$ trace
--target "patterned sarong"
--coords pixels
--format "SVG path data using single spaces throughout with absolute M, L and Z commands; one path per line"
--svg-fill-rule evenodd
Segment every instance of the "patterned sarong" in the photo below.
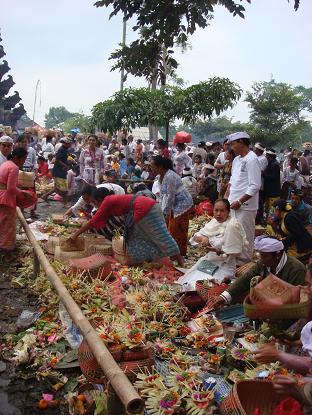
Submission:
M 163 258 L 168 256 L 169 257 L 175 256 L 179 254 L 179 249 L 177 244 L 168 231 L 160 206 L 156 203 L 151 209 L 144 218 L 135 224 L 127 245 L 127 252 L 132 261 L 136 263 L 143 262 L 148 262 Z

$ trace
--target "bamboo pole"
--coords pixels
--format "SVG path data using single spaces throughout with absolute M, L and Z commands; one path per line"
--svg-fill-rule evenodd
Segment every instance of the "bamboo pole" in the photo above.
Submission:
M 133 387 L 129 380 L 117 364 L 110 353 L 76 303 L 72 298 L 64 285 L 59 278 L 46 257 L 42 249 L 36 240 L 23 215 L 20 209 L 17 207 L 17 215 L 34 250 L 39 262 L 47 277 L 55 289 L 61 301 L 67 310 L 70 316 L 81 332 L 86 341 L 108 380 L 123 404 L 128 414 L 141 414 L 144 407 L 143 401 Z

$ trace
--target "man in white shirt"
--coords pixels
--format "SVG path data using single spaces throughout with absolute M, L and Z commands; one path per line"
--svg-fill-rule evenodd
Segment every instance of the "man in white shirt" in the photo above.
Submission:
M 9 154 L 11 154 L 13 147 L 13 139 L 10 137 L 6 135 L 2 135 L 0 138 L 0 165 L 7 161 L 7 158 Z
M 255 153 L 249 149 L 250 142 L 250 138 L 248 134 L 244 132 L 238 132 L 228 136 L 228 141 L 232 149 L 237 155 L 233 162 L 232 169 L 232 175 L 225 195 L 228 199 L 231 205 L 231 214 L 241 223 L 244 228 L 249 245 L 244 250 L 241 257 L 244 262 L 250 261 L 253 253 L 255 230 L 255 219 L 258 207 L 259 191 L 261 187 L 261 169 L 259 161 Z

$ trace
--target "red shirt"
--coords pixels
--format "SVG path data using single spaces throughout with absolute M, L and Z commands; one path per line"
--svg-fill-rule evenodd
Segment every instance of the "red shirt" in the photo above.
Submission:
M 97 228 L 95 229 L 103 228 L 106 224 L 107 220 L 112 216 L 120 216 L 125 215 L 129 212 L 130 208 L 130 203 L 134 195 L 128 194 L 130 195 L 113 195 L 105 197 L 99 208 L 96 213 L 93 217 L 89 222 L 89 228 Z M 157 202 L 149 197 L 141 196 L 137 196 L 133 204 L 134 222 L 136 223 L 146 215 L 150 210 Z
M 47 162 L 43 162 L 38 165 L 38 171 L 39 175 L 37 176 L 41 177 L 44 176 L 48 176 L 49 171 L 48 167 L 48 163 Z

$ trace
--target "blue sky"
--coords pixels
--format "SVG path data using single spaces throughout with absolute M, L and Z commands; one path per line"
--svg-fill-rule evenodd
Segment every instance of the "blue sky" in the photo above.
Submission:
M 1 26 L 2 43 L 6 52 L 6 58 L 11 68 L 11 74 L 16 82 L 15 89 L 19 91 L 29 115 L 31 118 L 37 79 L 41 80 L 41 107 L 38 102 L 36 113 L 36 121 L 43 124 L 44 116 L 50 106 L 64 105 L 69 111 L 83 111 L 88 115 L 94 104 L 109 97 L 119 88 L 120 77 L 118 72 L 109 72 L 112 62 L 108 60 L 109 55 L 117 46 L 121 38 L 121 18 L 108 19 L 109 11 L 104 8 L 96 9 L 91 0 L 0 0 Z M 203 30 L 198 30 L 190 39 L 192 49 L 183 54 L 177 53 L 177 58 L 180 64 L 178 72 L 189 84 L 196 83 L 212 76 L 225 76 L 238 83 L 244 90 L 248 90 L 254 81 L 269 80 L 272 76 L 278 81 L 298 85 L 311 86 L 312 64 L 311 43 L 312 33 L 312 0 L 301 0 L 302 5 L 296 13 L 293 8 L 293 0 L 252 0 L 252 5 L 246 5 L 246 18 L 233 17 L 219 6 L 209 27 Z M 244 121 L 248 119 L 248 107 L 242 102 L 226 114 Z M 146 83 L 141 79 L 129 78 L 125 86 L 142 86 Z M 135 38 L 128 24 L 128 40 Z

